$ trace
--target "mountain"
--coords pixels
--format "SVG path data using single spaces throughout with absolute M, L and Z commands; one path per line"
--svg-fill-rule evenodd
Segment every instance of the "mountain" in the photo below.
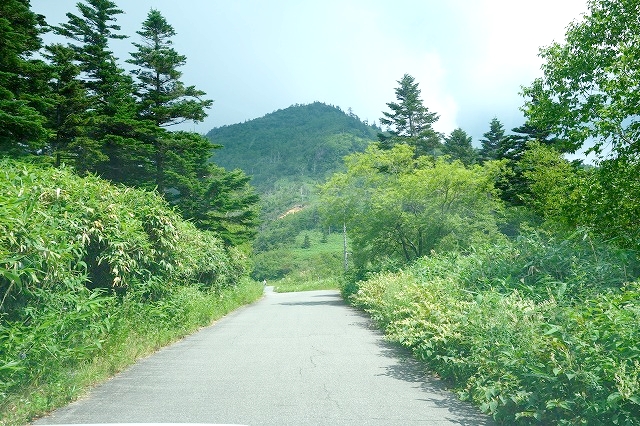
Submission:
M 342 168 L 342 158 L 351 153 L 363 151 L 375 139 L 379 129 L 363 122 L 354 113 L 346 113 L 337 107 L 318 102 L 309 104 L 295 105 L 246 122 L 212 129 L 206 136 L 214 143 L 223 147 L 215 151 L 214 160 L 217 164 L 229 170 L 239 168 L 252 177 L 252 184 L 262 193 L 272 188 L 273 184 L 281 180 L 301 182 L 323 180 L 329 175 Z

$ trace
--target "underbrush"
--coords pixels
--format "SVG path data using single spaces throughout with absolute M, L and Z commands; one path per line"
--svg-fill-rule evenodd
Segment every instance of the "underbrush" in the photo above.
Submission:
M 385 330 L 389 338 L 411 348 L 419 359 L 456 389 L 461 397 L 472 401 L 503 424 L 598 424 L 640 425 L 640 282 L 630 282 L 638 272 L 633 254 L 595 243 L 583 234 L 554 236 L 531 233 L 513 242 L 508 241 L 470 253 L 434 255 L 420 260 L 407 270 L 396 273 L 380 273 L 359 284 L 357 292 L 351 298 L 354 304 L 366 310 Z
M 274 287 L 275 292 L 293 292 L 319 290 L 336 290 L 339 288 L 341 279 L 335 276 L 325 277 L 319 277 L 304 271 L 293 274 L 291 274 L 284 278 L 268 283 Z
M 80 178 L 68 170 L 1 160 L 0 165 L 0 314 L 0 419 L 6 424 L 22 424 L 35 415 L 70 400 L 86 386 L 126 366 L 135 359 L 204 325 L 242 303 L 254 300 L 262 293 L 262 284 L 248 283 L 238 284 L 248 271 L 246 255 L 239 249 L 225 247 L 214 234 L 197 230 L 192 224 L 185 221 L 153 192 L 112 185 L 95 177 Z
M 238 285 L 217 291 L 188 287 L 175 287 L 160 300 L 150 303 L 134 295 L 128 295 L 123 299 L 94 292 L 58 298 L 57 304 L 52 301 L 27 324 L 4 324 L 0 327 L 3 349 L 8 354 L 16 354 L 23 363 L 4 366 L 0 373 L 6 381 L 3 386 L 14 384 L 0 399 L 0 425 L 21 425 L 82 395 L 88 388 L 122 370 L 136 361 L 216 320 L 238 307 L 259 299 L 263 292 L 262 284 L 243 279 Z

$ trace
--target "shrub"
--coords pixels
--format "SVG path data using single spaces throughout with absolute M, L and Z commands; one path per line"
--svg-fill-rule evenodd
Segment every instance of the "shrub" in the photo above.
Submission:
M 358 283 L 358 291 L 351 299 L 355 305 L 364 309 L 383 327 L 390 338 L 412 349 L 414 354 L 445 380 L 450 381 L 462 397 L 473 401 L 496 419 L 507 424 L 640 424 L 640 357 L 638 324 L 640 320 L 640 282 L 628 283 L 634 262 L 629 253 L 571 235 L 544 235 L 531 233 L 515 241 L 478 249 L 470 254 L 448 253 L 421 259 L 406 271 L 378 274 Z

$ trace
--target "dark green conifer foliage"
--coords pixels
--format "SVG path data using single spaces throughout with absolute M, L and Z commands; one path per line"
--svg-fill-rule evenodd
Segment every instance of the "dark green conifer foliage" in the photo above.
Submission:
M 137 32 L 142 38 L 142 43 L 133 43 L 137 50 L 127 62 L 139 67 L 131 72 L 137 77 L 136 90 L 137 114 L 140 119 L 152 121 L 157 127 L 165 127 L 188 121 L 201 122 L 207 115 L 205 110 L 211 106 L 212 101 L 200 99 L 206 94 L 192 86 L 186 86 L 180 79 L 183 73 L 177 69 L 186 63 L 186 57 L 177 53 L 173 48 L 171 38 L 177 34 L 159 11 L 152 9 L 142 25 L 142 30 Z M 151 139 L 152 161 L 155 167 L 155 185 L 160 193 L 164 193 L 167 186 L 167 168 L 172 166 L 167 156 L 177 140 L 181 139 L 172 138 L 170 144 L 166 138 L 170 136 L 160 133 Z M 209 157 L 213 147 L 202 145 Z
M 398 143 L 405 143 L 415 148 L 416 156 L 425 155 L 437 155 L 442 148 L 441 137 L 431 126 L 440 118 L 436 113 L 430 111 L 424 105 L 420 96 L 421 92 L 413 76 L 406 74 L 398 82 L 399 86 L 395 90 L 397 102 L 386 103 L 392 112 L 383 112 L 385 117 L 380 119 L 380 123 L 389 127 L 388 134 L 380 133 L 379 137 L 381 148 L 389 148 Z
M 205 109 L 209 108 L 214 101 L 201 99 L 206 93 L 191 86 L 186 86 L 180 79 L 183 73 L 177 69 L 186 63 L 186 57 L 177 53 L 173 48 L 171 38 L 176 35 L 174 29 L 166 20 L 159 11 L 152 9 L 149 13 L 147 19 L 142 25 L 142 30 L 137 32 L 142 38 L 143 43 L 133 43 L 138 50 L 130 54 L 133 58 L 126 61 L 140 68 L 133 71 L 138 80 L 136 93 L 138 100 L 138 112 L 141 117 L 153 121 L 159 126 L 169 126 L 191 120 L 197 122 L 201 121 L 207 116 Z
M 30 10 L 30 2 L 26 0 L 3 0 L 0 4 L 0 152 L 16 155 L 35 152 L 45 146 L 47 134 L 43 112 L 49 100 L 47 94 L 46 86 L 48 67 L 40 60 L 32 59 L 33 54 L 41 48 L 42 44 L 40 36 L 44 31 L 46 24 L 43 16 L 37 15 Z
M 480 140 L 481 144 L 481 148 L 479 152 L 479 157 L 481 162 L 497 159 L 499 156 L 501 143 L 506 134 L 502 123 L 495 117 L 491 120 L 489 131 L 483 134 L 484 138 Z
M 460 160 L 464 165 L 468 166 L 476 163 L 477 161 L 478 154 L 476 150 L 472 145 L 472 139 L 465 131 L 460 128 L 456 128 L 447 138 L 446 136 L 443 148 L 443 153 L 450 156 L 452 160 Z
M 90 105 L 84 85 L 80 80 L 80 68 L 75 62 L 75 53 L 70 47 L 59 44 L 47 46 L 44 55 L 48 60 L 52 71 L 52 76 L 49 84 L 51 89 L 52 103 L 47 115 L 49 119 L 49 126 L 52 130 L 50 141 L 50 150 L 54 158 L 57 167 L 64 161 L 73 161 L 76 157 L 72 154 L 76 146 L 77 142 L 85 135 L 87 123 L 87 111 Z
M 155 132 L 154 125 L 137 119 L 135 101 L 133 97 L 133 81 L 117 64 L 117 60 L 109 46 L 109 40 L 127 38 L 117 33 L 121 27 L 115 23 L 118 15 L 123 13 L 112 0 L 88 0 L 77 4 L 80 15 L 67 13 L 68 22 L 53 29 L 56 33 L 69 38 L 74 42 L 68 46 L 73 50 L 83 76 L 82 80 L 89 100 L 89 107 L 86 112 L 87 116 L 87 130 L 84 136 L 76 138 L 73 144 L 76 157 L 76 167 L 80 172 L 93 171 L 105 178 L 115 181 L 138 186 L 150 186 L 153 182 L 150 169 L 148 142 Z

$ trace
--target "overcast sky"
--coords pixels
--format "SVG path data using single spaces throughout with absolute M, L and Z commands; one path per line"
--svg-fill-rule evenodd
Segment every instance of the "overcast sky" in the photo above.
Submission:
M 395 101 L 394 90 L 405 73 L 411 74 L 419 84 L 425 105 L 441 116 L 434 128 L 447 134 L 459 126 L 473 136 L 475 146 L 496 116 L 508 130 L 522 124 L 520 88 L 541 75 L 538 49 L 554 41 L 563 41 L 566 26 L 587 11 L 586 0 L 208 0 L 114 0 L 125 13 L 117 18 L 123 33 L 131 36 L 128 40 L 114 42 L 113 49 L 122 62 L 130 56 L 132 41 L 139 41 L 138 31 L 151 8 L 159 10 L 178 33 L 173 41 L 175 50 L 187 56 L 187 63 L 182 69 L 184 82 L 206 92 L 215 103 L 204 123 L 185 125 L 183 129 L 205 133 L 214 127 L 241 122 L 299 103 L 319 101 L 341 107 L 345 111 L 349 108 L 363 120 L 377 121 L 387 109 L 386 103 Z M 32 11 L 45 15 L 49 24 L 66 22 L 66 12 L 78 13 L 75 0 L 31 0 Z

